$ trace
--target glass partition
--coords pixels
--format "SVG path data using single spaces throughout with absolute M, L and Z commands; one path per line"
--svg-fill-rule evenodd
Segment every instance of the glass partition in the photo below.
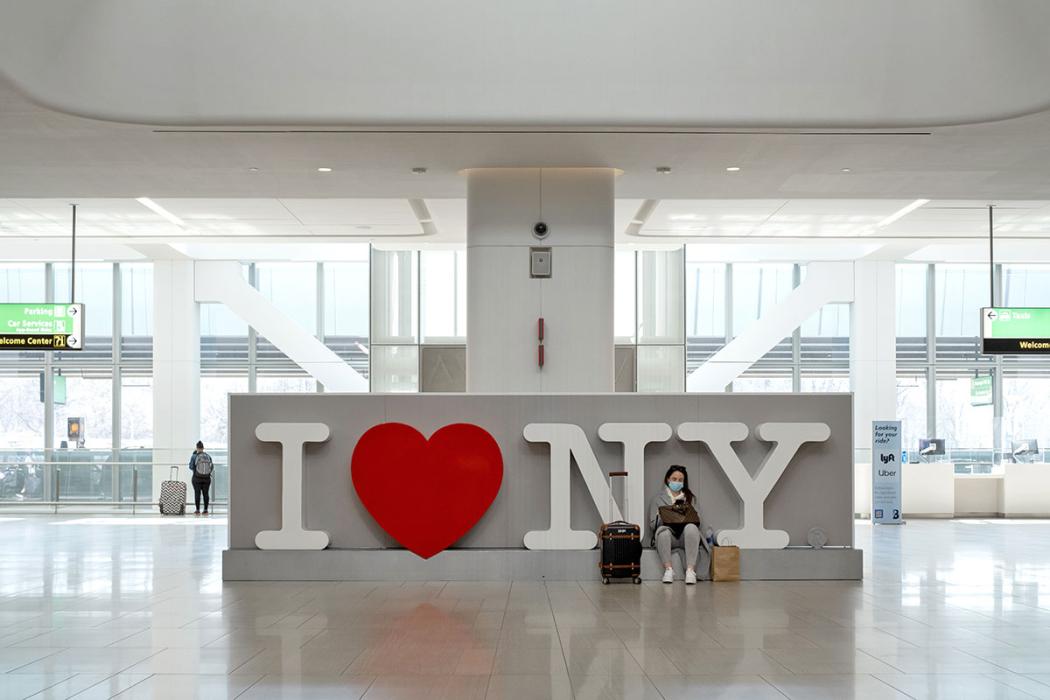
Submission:
M 449 250 L 445 251 L 420 251 L 419 273 L 421 338 L 423 343 L 434 344 L 466 344 L 466 251 Z

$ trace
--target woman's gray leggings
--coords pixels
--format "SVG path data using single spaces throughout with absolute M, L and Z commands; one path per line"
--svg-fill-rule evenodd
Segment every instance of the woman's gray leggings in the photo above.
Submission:
M 680 537 L 674 537 L 673 531 L 668 526 L 660 526 L 656 531 L 656 547 L 662 563 L 666 565 L 672 561 L 671 554 L 673 548 L 682 549 L 685 568 L 695 567 L 701 544 L 701 536 L 698 526 L 691 524 L 686 524 Z

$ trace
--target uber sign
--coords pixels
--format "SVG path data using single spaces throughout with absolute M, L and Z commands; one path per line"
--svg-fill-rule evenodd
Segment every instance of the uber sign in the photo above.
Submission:
M 898 461 L 901 453 L 901 421 L 874 421 L 872 429 L 872 465 L 873 469 L 872 494 L 872 522 L 883 524 L 902 524 L 900 464 L 903 460 Z

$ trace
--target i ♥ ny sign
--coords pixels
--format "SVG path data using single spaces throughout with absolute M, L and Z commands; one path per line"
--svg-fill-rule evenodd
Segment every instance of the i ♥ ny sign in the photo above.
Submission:
M 529 423 L 521 433 L 526 442 L 548 444 L 550 451 L 550 527 L 524 534 L 524 547 L 535 550 L 593 549 L 598 542 L 594 531 L 571 529 L 570 484 L 572 462 L 577 465 L 595 508 L 605 521 L 624 519 L 637 523 L 645 523 L 645 446 L 667 441 L 675 434 L 680 441 L 704 443 L 742 501 L 740 528 L 719 531 L 718 542 L 748 548 L 780 549 L 788 546 L 788 532 L 764 528 L 764 502 L 803 443 L 828 441 L 831 429 L 823 422 L 767 422 L 755 426 L 754 436 L 773 445 L 752 476 L 732 444 L 746 440 L 751 430 L 743 422 L 683 422 L 674 429 L 667 423 L 604 423 L 598 426 L 598 437 L 603 441 L 622 445 L 623 467 L 627 474 L 629 512 L 621 513 L 618 505 L 610 502 L 610 486 L 583 429 L 571 423 Z M 482 518 L 498 494 L 503 480 L 503 453 L 492 435 L 477 425 L 461 423 L 448 424 L 427 437 L 408 424 L 381 423 L 365 431 L 356 444 L 349 463 L 349 475 L 359 499 L 378 524 L 401 545 L 425 559 L 434 556 L 459 540 Z M 305 443 L 327 442 L 332 432 L 326 423 L 265 422 L 255 426 L 257 439 L 281 444 L 281 529 L 257 532 L 255 542 L 259 549 L 320 550 L 329 546 L 329 533 L 303 527 L 303 459 Z M 397 480 L 414 485 L 412 490 L 426 496 L 400 499 L 390 485 Z

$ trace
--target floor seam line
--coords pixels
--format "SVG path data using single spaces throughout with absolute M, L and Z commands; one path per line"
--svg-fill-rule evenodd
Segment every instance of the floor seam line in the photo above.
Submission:
M 234 696 L 234 700 L 245 694 L 263 680 L 266 676 L 266 674 L 261 674 L 258 678 L 241 691 Z
M 50 689 L 55 687 L 62 683 L 66 682 L 74 678 L 78 673 L 73 673 L 67 677 L 61 679 L 52 684 L 45 687 L 29 696 L 25 696 L 25 700 L 29 700 L 34 697 L 43 693 Z
M 912 698 L 912 700 L 917 700 L 916 696 L 910 694 L 895 687 L 886 681 L 874 674 L 866 674 L 868 675 L 880 683 L 888 687 L 895 692 L 901 693 L 907 697 Z M 912 675 L 910 674 L 902 674 L 905 675 Z
M 556 632 L 559 640 L 559 649 L 561 652 L 561 657 L 564 665 L 569 686 L 570 696 L 575 700 L 575 690 L 573 686 L 571 674 L 569 668 L 561 635 L 561 631 L 551 598 L 550 589 L 546 580 L 543 583 L 549 609 L 553 618 Z M 579 582 L 575 583 L 579 588 Z M 583 587 L 580 587 L 581 592 Z
M 15 667 L 6 671 L 4 675 L 13 673 L 25 667 L 52 657 L 70 649 L 68 646 L 63 648 L 59 648 L 51 653 L 21 665 Z
M 783 691 L 779 688 L 771 681 L 765 677 L 765 674 L 758 674 L 758 677 L 762 679 L 765 683 L 771 687 L 778 693 L 786 698 L 790 700 L 790 696 Z

